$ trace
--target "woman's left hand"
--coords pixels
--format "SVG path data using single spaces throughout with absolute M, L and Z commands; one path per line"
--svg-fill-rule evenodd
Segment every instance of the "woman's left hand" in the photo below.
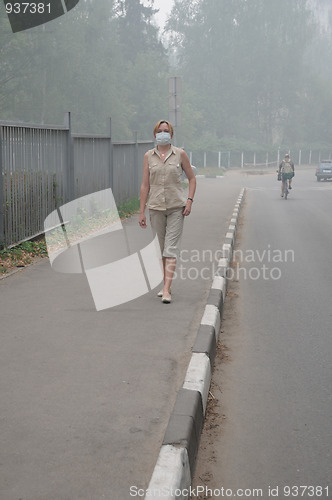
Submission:
M 183 213 L 184 216 L 188 216 L 191 212 L 192 201 L 191 200 L 187 200 L 186 206 L 185 207 Z

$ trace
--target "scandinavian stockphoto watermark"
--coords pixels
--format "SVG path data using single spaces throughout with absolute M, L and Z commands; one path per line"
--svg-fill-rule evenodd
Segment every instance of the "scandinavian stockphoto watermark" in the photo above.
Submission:
M 231 256 L 229 251 L 219 250 L 213 251 L 209 249 L 200 250 L 194 249 L 183 249 L 180 254 L 180 258 L 175 272 L 174 279 L 188 280 L 198 280 L 196 279 L 211 280 L 215 276 L 219 274 L 224 267 L 227 266 L 226 277 L 231 280 L 240 280 L 240 279 L 257 281 L 259 279 L 276 281 L 281 279 L 283 274 L 283 270 L 289 265 L 295 262 L 295 252 L 291 249 L 281 249 L 273 248 L 271 244 L 267 244 L 266 248 L 258 249 L 234 250 Z
M 97 311 L 113 307 L 133 300 L 147 293 L 161 283 L 163 279 L 162 262 L 158 240 L 151 230 L 141 231 L 136 224 L 124 224 L 120 219 L 111 188 L 81 197 L 64 205 L 52 212 L 45 220 L 44 227 L 48 253 L 51 265 L 54 270 L 63 273 L 76 274 L 85 273 Z

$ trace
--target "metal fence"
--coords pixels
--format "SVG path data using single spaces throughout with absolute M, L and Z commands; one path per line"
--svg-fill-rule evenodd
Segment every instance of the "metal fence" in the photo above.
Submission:
M 64 127 L 2 122 L 0 124 L 0 246 L 9 246 L 43 233 L 44 219 L 59 206 L 82 196 L 111 187 L 117 204 L 138 196 L 142 177 L 143 158 L 146 151 L 154 146 L 153 141 L 137 141 L 137 135 L 132 142 L 112 143 L 111 121 L 109 121 L 109 133 L 105 135 L 80 135 L 72 133 L 70 113 L 67 113 Z
M 278 165 L 286 151 L 278 149 L 277 150 L 252 152 L 230 151 L 190 151 L 188 154 L 192 164 L 198 168 L 214 167 L 225 168 L 238 167 L 245 168 L 243 167 L 269 166 Z M 323 159 L 332 159 L 332 149 L 320 150 L 302 150 L 296 149 L 288 151 L 296 165 L 313 165 L 318 163 Z

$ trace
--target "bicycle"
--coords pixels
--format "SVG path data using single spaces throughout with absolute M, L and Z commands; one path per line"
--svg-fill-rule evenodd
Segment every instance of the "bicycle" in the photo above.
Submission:
M 284 174 L 278 170 L 276 171 L 278 174 L 278 180 L 282 182 L 282 191 L 281 195 L 286 201 L 289 194 L 289 188 L 288 184 L 289 178 L 287 174 Z
M 282 180 L 282 193 L 284 196 L 284 198 L 286 201 L 289 193 L 288 184 L 288 178 L 285 178 L 283 175 Z

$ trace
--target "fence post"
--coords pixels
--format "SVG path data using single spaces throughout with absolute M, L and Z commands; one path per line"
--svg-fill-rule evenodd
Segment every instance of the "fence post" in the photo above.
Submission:
M 299 151 L 299 166 L 301 166 L 301 153 L 302 153 L 300 149 Z
M 218 168 L 221 168 L 221 153 L 219 150 L 218 155 Z
M 1 126 L 0 127 L 0 249 L 4 247 L 5 245 L 5 241 L 4 218 L 4 209 L 5 211 L 4 203 L 5 199 L 4 192 L 4 182 L 3 175 L 4 177 L 3 161 L 2 130 L 3 130 Z
M 206 168 L 206 152 L 204 152 L 204 168 Z
M 74 200 L 75 196 L 75 185 L 74 162 L 74 158 L 73 143 L 71 123 L 71 113 L 67 112 L 65 115 L 65 125 L 68 129 L 67 134 L 67 151 L 66 174 L 66 202 Z
M 139 169 L 138 160 L 138 130 L 134 131 L 135 150 L 134 157 L 134 180 L 135 196 L 139 197 L 138 196 L 139 189 L 138 182 L 138 167 Z
M 244 154 L 242 151 L 241 156 L 241 168 L 245 167 L 244 166 Z
M 108 174 L 108 184 L 112 191 L 113 192 L 114 182 L 114 178 L 113 157 L 113 153 L 112 132 L 112 123 L 111 116 L 108 121 L 109 144 L 109 148 L 108 153 L 109 157 Z
M 310 150 L 309 155 L 309 165 L 311 165 L 312 155 L 312 150 Z

